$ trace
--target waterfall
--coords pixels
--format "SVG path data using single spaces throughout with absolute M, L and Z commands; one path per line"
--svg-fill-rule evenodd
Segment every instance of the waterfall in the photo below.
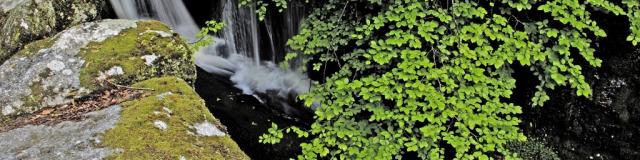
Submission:
M 222 7 L 222 22 L 226 25 L 219 37 L 214 37 L 214 44 L 195 53 L 195 64 L 204 70 L 208 72 L 226 76 L 230 76 L 230 80 L 235 83 L 235 87 L 241 89 L 243 93 L 251 95 L 255 92 L 266 93 L 270 91 L 277 91 L 277 96 L 286 98 L 291 94 L 301 94 L 309 90 L 310 80 L 303 74 L 287 69 L 278 68 L 275 64 L 276 54 L 284 55 L 284 49 L 279 51 L 275 49 L 275 44 L 270 23 L 267 27 L 271 46 L 273 61 L 260 62 L 260 40 L 258 20 L 255 11 L 255 6 L 238 8 L 237 0 L 220 0 Z M 190 14 L 182 0 L 109 0 L 119 18 L 128 19 L 153 19 L 161 21 L 172 27 L 177 32 L 192 42 L 196 40 L 195 36 L 198 32 L 199 28 Z M 291 37 L 297 29 L 300 18 L 292 22 L 292 18 L 286 18 L 283 32 L 288 32 L 279 37 L 285 43 L 276 43 L 284 48 L 287 39 Z M 284 17 L 294 16 L 294 12 Z
M 124 19 L 153 19 L 161 21 L 170 26 L 178 33 L 189 39 L 189 41 L 196 41 L 195 36 L 198 32 L 199 28 L 189 13 L 183 2 L 179 0 L 110 0 L 111 3 L 118 17 Z
M 290 52 L 290 50 L 287 50 L 287 41 L 298 33 L 300 25 L 303 20 L 305 16 L 305 10 L 304 5 L 300 4 L 303 2 L 295 1 L 290 1 L 286 9 L 284 9 L 281 13 L 274 9 L 269 10 L 270 13 L 266 16 L 264 21 L 267 34 L 271 48 L 271 58 L 273 62 L 283 61 L 285 57 L 286 53 Z M 289 62 L 290 69 L 294 70 L 298 69 L 301 63 L 301 57 L 298 58 Z
M 271 23 L 269 21 L 265 21 L 265 28 L 266 28 L 269 40 L 270 48 L 272 55 L 271 60 L 272 62 L 276 62 L 276 54 L 274 42 L 273 35 L 273 29 Z
M 255 6 L 239 8 L 236 2 L 238 0 L 221 0 L 224 5 L 223 8 L 222 17 L 223 21 L 226 26 L 222 31 L 223 32 L 222 37 L 227 41 L 228 45 L 229 52 L 233 53 L 237 53 L 242 55 L 246 57 L 252 57 L 255 63 L 259 63 L 260 59 L 259 42 L 258 27 L 257 26 L 258 21 L 256 17 Z
M 254 60 L 257 62 L 261 61 L 260 60 L 259 48 L 258 31 L 257 22 L 258 22 L 256 17 L 257 17 L 255 10 L 255 5 L 254 6 L 253 4 L 249 10 L 250 18 L 249 18 L 251 29 L 251 38 L 253 46 L 253 52 Z

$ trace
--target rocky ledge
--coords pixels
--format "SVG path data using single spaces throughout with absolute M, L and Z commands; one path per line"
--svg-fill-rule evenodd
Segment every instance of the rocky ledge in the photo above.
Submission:
M 115 88 L 59 107 L 45 108 L 31 114 L 22 115 L 6 123 L 0 124 L 0 146 L 4 146 L 0 153 L 0 159 L 30 159 L 46 157 L 50 159 L 201 159 L 249 159 L 244 153 L 228 135 L 224 126 L 207 111 L 204 102 L 186 82 L 176 77 L 164 77 L 143 81 L 126 88 Z
M 230 137 L 226 129 L 208 110 L 204 103 L 191 86 L 195 78 L 195 66 L 192 61 L 192 53 L 183 39 L 159 21 L 103 20 L 101 21 L 84 23 L 62 31 L 54 36 L 28 44 L 0 66 L 0 147 L 0 159 L 187 159 L 250 159 Z
M 1 112 L 0 119 L 6 119 L 12 116 L 27 113 L 31 113 L 44 107 L 60 105 L 90 94 L 107 86 L 120 85 L 126 85 L 160 75 L 174 75 L 189 81 L 193 81 L 195 74 L 194 66 L 191 60 L 191 54 L 187 48 L 185 42 L 165 25 L 157 21 L 104 20 L 99 22 L 93 22 L 73 27 L 54 36 L 28 45 L 0 66 L 0 105 Z

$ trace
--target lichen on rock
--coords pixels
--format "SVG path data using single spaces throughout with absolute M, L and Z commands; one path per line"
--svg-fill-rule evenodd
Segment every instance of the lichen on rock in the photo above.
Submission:
M 68 102 L 72 99 L 85 96 L 104 87 L 112 84 L 127 85 L 161 75 L 174 75 L 187 80 L 193 80 L 195 76 L 195 68 L 191 60 L 191 55 L 183 39 L 174 34 L 170 37 L 164 37 L 158 33 L 145 31 L 152 30 L 157 30 L 169 33 L 173 33 L 168 27 L 160 22 L 156 21 L 104 20 L 97 22 L 92 22 L 70 28 L 54 36 L 28 45 L 0 66 L 0 112 L 0 119 L 6 116 L 32 112 L 46 106 L 52 106 Z M 156 55 L 155 59 L 151 62 L 141 57 L 147 55 Z
M 0 12 L 5 12 L 14 8 L 19 5 L 23 3 L 28 0 L 2 0 L 4 1 L 0 1 Z
M 100 18 L 100 13 L 105 11 L 106 2 L 101 0 L 87 0 L 83 1 L 71 0 L 6 0 L 0 2 L 0 64 L 10 57 L 28 43 L 51 35 L 66 28 L 86 22 L 92 21 Z
M 178 159 L 183 156 L 189 159 L 248 159 L 235 142 L 222 131 L 223 126 L 208 111 L 203 101 L 186 82 L 176 77 L 155 78 L 136 84 L 132 87 L 153 89 L 147 97 L 123 103 L 123 109 L 120 120 L 113 129 L 106 132 L 103 139 L 104 145 L 113 148 L 119 148 L 123 150 L 122 154 L 115 155 L 109 158 L 118 159 Z M 163 95 L 160 99 L 158 95 Z
M 543 138 L 531 137 L 526 141 L 522 142 L 518 141 L 514 141 L 506 143 L 506 148 L 515 153 L 521 158 L 525 160 L 560 160 L 560 159 L 555 150 L 551 147 L 549 145 Z
M 0 159 L 38 159 L 42 158 L 51 159 L 101 159 L 113 154 L 118 153 L 118 149 L 97 146 L 101 141 L 99 135 L 114 127 L 119 118 L 121 106 L 113 106 L 106 109 L 86 114 L 86 119 L 77 122 L 67 121 L 50 126 L 44 125 L 32 125 L 2 133 L 0 133 L 0 146 L 3 146 L 0 150 Z
M 40 41 L 26 47 L 27 49 L 23 50 L 0 66 L 0 105 L 1 103 L 4 111 L 12 111 L 1 113 L 4 115 L 11 115 L 34 111 L 44 106 L 52 106 L 68 102 L 72 99 L 85 95 L 90 92 L 80 85 L 79 73 L 85 62 L 78 55 L 79 50 L 91 42 L 100 42 L 108 37 L 116 35 L 123 29 L 137 26 L 134 21 L 120 20 L 107 20 L 99 23 L 89 23 L 71 28 L 62 32 L 54 37 Z
M 191 60 L 191 53 L 188 49 L 183 39 L 174 34 L 169 37 L 156 32 L 147 32 L 150 31 L 160 31 L 168 33 L 173 33 L 169 27 L 157 21 L 139 21 L 137 27 L 124 30 L 121 34 L 107 39 L 103 42 L 99 42 L 91 43 L 80 52 L 80 56 L 87 62 L 81 73 L 81 83 L 89 88 L 100 87 L 95 85 L 98 77 L 117 66 L 122 68 L 123 74 L 113 78 L 114 83 L 122 84 L 126 84 L 155 77 L 159 75 L 174 75 L 192 82 L 195 78 L 195 66 Z
M 116 89 L 112 92 L 102 92 L 89 96 L 98 98 L 90 98 L 77 101 L 78 105 L 59 108 L 45 108 L 33 114 L 24 115 L 11 121 L 10 126 L 0 122 L 0 159 L 35 159 L 39 158 L 56 159 L 235 159 L 250 159 L 225 132 L 225 127 L 209 112 L 203 101 L 185 81 L 177 77 L 168 76 L 159 78 L 154 78 L 137 83 L 126 89 Z M 95 111 L 82 112 L 83 108 L 86 104 L 98 105 Z M 46 123 L 37 117 L 51 116 Z M 106 103 L 116 99 L 122 100 L 114 103 Z M 111 99 L 102 103 L 95 100 Z M 32 119 L 42 123 L 31 123 Z M 55 118 L 59 114 L 67 115 Z

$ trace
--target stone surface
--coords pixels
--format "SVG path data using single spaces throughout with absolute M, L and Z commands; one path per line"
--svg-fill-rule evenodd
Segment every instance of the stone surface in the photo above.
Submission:
M 0 12 L 5 12 L 14 8 L 19 5 L 20 5 L 26 1 L 28 0 L 2 0 L 4 1 L 0 1 Z
M 96 145 L 101 141 L 98 136 L 107 130 L 112 129 L 119 118 L 121 106 L 113 106 L 106 109 L 86 114 L 87 119 L 77 122 L 67 121 L 50 126 L 42 125 L 32 125 L 2 133 L 0 133 L 0 145 L 3 149 L 0 149 L 0 159 L 12 160 L 17 159 L 91 159 L 95 158 L 100 159 L 104 158 L 111 154 L 117 153 L 118 149 L 103 148 Z
M 195 128 L 197 134 L 201 136 L 223 136 L 226 134 L 216 127 L 211 123 L 207 121 L 203 121 L 205 122 L 198 123 L 193 126 L 193 128 Z
M 0 64 L 28 43 L 51 35 L 66 28 L 77 25 L 82 23 L 100 19 L 101 13 L 105 12 L 106 8 L 106 2 L 102 0 L 85 0 L 81 1 L 75 0 L 4 0 L 0 2 Z
M 84 96 L 105 86 L 116 84 L 126 85 L 160 75 L 176 75 L 187 80 L 192 79 L 195 74 L 194 67 L 191 61 L 190 54 L 183 40 L 177 36 L 168 37 L 154 32 L 145 32 L 151 30 L 159 30 L 165 32 L 172 32 L 168 27 L 157 21 L 107 20 L 92 22 L 76 26 L 63 31 L 56 35 L 30 44 L 13 56 L 0 66 L 0 120 L 12 116 L 32 112 L 44 107 L 57 105 L 69 102 L 73 99 Z M 154 61 L 150 63 L 147 59 L 139 58 L 145 55 L 156 55 Z
M 182 157 L 189 159 L 248 159 L 248 157 L 225 132 L 225 128 L 207 109 L 204 102 L 194 90 L 184 81 L 175 77 L 165 77 L 152 79 L 135 84 L 131 87 L 153 89 L 153 91 L 144 91 L 149 94 L 146 97 L 123 103 L 123 109 L 120 120 L 114 129 L 107 131 L 104 135 L 104 145 L 114 148 L 124 149 L 122 154 L 116 155 L 115 159 L 178 159 Z
M 85 114 L 84 118 L 45 125 L 29 125 L 4 132 L 0 132 L 0 143 L 3 147 L 0 151 L 0 159 L 143 159 L 249 159 L 233 140 L 224 132 L 225 128 L 212 114 L 208 112 L 204 102 L 184 80 L 176 77 L 164 77 L 151 79 L 131 85 L 135 88 L 140 88 L 144 93 L 141 97 L 134 98 L 104 109 Z M 67 114 L 74 114 L 71 112 L 63 112 Z M 163 94 L 162 98 L 157 98 Z M 46 112 L 37 112 L 41 114 Z

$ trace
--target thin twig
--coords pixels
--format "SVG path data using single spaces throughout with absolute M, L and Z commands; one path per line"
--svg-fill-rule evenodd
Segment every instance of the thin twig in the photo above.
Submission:
M 192 45 L 204 40 L 204 39 L 208 37 L 201 37 L 201 38 L 193 42 L 187 42 L 191 45 Z
M 106 80 L 106 82 L 118 88 L 123 88 L 137 90 L 146 90 L 155 91 L 154 89 L 148 88 L 140 88 L 127 86 L 121 85 L 116 84 L 108 80 Z
M 344 12 L 349 4 L 349 2 L 347 2 L 344 6 L 342 10 L 341 11 L 338 21 L 339 24 L 342 20 L 343 15 L 344 17 Z M 333 50 L 333 54 L 336 59 L 336 63 L 337 62 L 339 67 L 342 68 L 342 64 L 341 64 L 339 56 L 337 56 L 336 52 L 337 48 Z

